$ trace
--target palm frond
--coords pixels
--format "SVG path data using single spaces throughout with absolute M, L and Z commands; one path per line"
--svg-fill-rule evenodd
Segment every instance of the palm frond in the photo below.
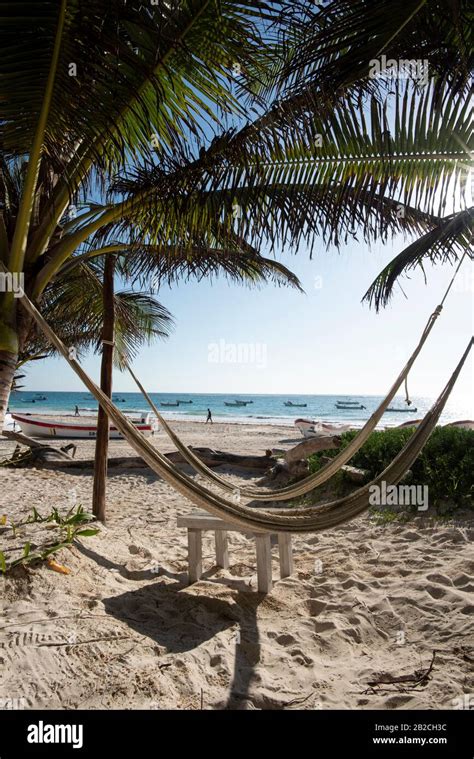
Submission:
M 469 0 L 452 0 L 448 3 L 443 0 L 403 0 L 379 0 L 376 4 L 370 0 L 330 0 L 322 6 L 309 8 L 305 14 L 296 18 L 293 29 L 293 52 L 281 74 L 290 90 L 295 93 L 310 84 L 321 93 L 347 91 L 348 86 L 356 89 L 374 87 L 374 80 L 370 78 L 371 62 L 385 54 L 386 59 L 426 61 L 428 75 L 441 90 L 447 83 L 450 89 L 459 94 L 468 90 L 473 66 L 472 17 Z
M 225 249 L 202 246 L 186 247 L 174 246 L 162 247 L 149 245 L 134 248 L 124 254 L 119 261 L 117 267 L 118 272 L 128 280 L 135 281 L 142 286 L 151 286 L 153 290 L 158 289 L 164 283 L 170 285 L 179 281 L 211 279 L 215 277 L 224 276 L 230 281 L 240 284 L 256 285 L 270 283 L 280 286 L 288 286 L 303 292 L 301 284 L 297 276 L 281 263 L 274 259 L 261 256 L 249 245 Z
M 411 244 L 393 259 L 382 271 L 370 286 L 363 299 L 375 307 L 377 311 L 388 304 L 393 295 L 394 287 L 400 276 L 419 268 L 424 272 L 424 264 L 428 261 L 432 263 L 454 263 L 466 252 L 473 258 L 472 247 L 474 224 L 474 207 L 464 211 L 450 216 L 444 219 L 433 229 Z
M 394 113 L 389 116 L 389 104 L 372 99 L 369 110 L 364 103 L 334 109 L 331 116 L 325 119 L 313 118 L 307 128 L 313 137 L 302 140 L 298 133 L 273 141 L 267 133 L 250 133 L 246 127 L 237 134 L 228 132 L 193 160 L 166 170 L 152 165 L 135 168 L 116 181 L 111 190 L 125 196 L 125 206 L 118 207 L 120 223 L 102 227 L 103 235 L 130 232 L 155 244 L 165 244 L 177 238 L 192 240 L 199 230 L 214 231 L 217 223 L 259 246 L 264 243 L 297 245 L 303 240 L 308 246 L 320 234 L 326 243 L 340 244 L 361 228 L 367 241 L 386 236 L 387 232 L 408 231 L 425 232 L 445 214 L 447 203 L 457 191 L 462 199 L 467 194 L 472 143 L 472 128 L 469 122 L 469 100 L 460 98 L 447 90 L 440 106 L 433 88 L 420 95 L 407 85 L 394 98 Z M 238 206 L 239 218 L 232 212 Z
M 70 272 L 63 278 L 57 278 L 45 291 L 42 302 L 42 311 L 47 319 L 55 324 L 55 330 L 65 344 L 76 349 L 79 355 L 90 349 L 100 350 L 104 315 L 104 308 L 99 266 L 81 264 L 76 271 Z M 168 337 L 173 327 L 173 319 L 169 312 L 153 295 L 124 290 L 117 292 L 114 297 L 115 305 L 115 337 L 117 348 L 116 360 L 119 365 L 119 353 L 127 360 L 131 360 L 142 345 L 150 343 L 154 339 Z M 51 346 L 37 330 L 33 329 L 27 340 L 20 357 L 21 363 L 25 363 L 41 352 L 41 358 L 52 354 Z

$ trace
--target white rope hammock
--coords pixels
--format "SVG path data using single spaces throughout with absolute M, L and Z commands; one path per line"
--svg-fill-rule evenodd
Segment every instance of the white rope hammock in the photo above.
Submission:
M 175 489 L 197 506 L 238 525 L 256 531 L 285 532 L 314 532 L 329 528 L 353 518 L 368 508 L 369 502 L 368 498 L 370 486 L 384 481 L 388 484 L 396 484 L 415 461 L 436 424 L 473 344 L 472 338 L 446 386 L 437 400 L 396 458 L 377 478 L 348 496 L 319 506 L 288 509 L 261 509 L 227 500 L 204 487 L 176 467 L 154 447 L 88 376 L 76 359 L 72 358 L 68 349 L 54 332 L 27 296 L 23 295 L 20 303 L 34 319 L 47 337 L 95 397 L 114 424 L 142 459 L 158 474 Z

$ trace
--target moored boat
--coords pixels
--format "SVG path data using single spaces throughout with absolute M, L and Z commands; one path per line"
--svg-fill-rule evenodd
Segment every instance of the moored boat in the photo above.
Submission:
M 412 408 L 396 408 L 390 407 L 388 408 L 387 408 L 386 412 L 398 412 L 402 413 L 413 412 L 417 412 L 418 410 L 416 407 Z
M 284 404 L 287 407 L 307 407 L 307 403 L 296 403 L 290 401 L 284 402 Z
M 31 437 L 84 438 L 95 438 L 97 434 L 97 419 L 92 417 L 62 417 L 62 418 L 11 413 L 11 417 L 21 428 L 22 433 Z M 136 428 L 146 435 L 150 435 L 153 430 L 151 415 L 147 414 L 138 418 L 129 418 Z M 119 430 L 112 425 L 110 429 L 110 438 L 123 438 Z
M 335 405 L 337 409 L 342 410 L 365 410 L 366 408 L 364 405 L 358 402 L 347 401 L 337 401 Z

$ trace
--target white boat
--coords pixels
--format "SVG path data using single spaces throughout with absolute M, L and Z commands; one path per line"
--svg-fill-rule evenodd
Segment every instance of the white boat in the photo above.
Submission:
M 461 421 L 457 421 L 448 423 L 443 426 L 448 427 L 453 427 L 465 429 L 470 430 L 474 430 L 474 421 L 470 420 L 463 420 Z
M 12 413 L 11 417 L 24 434 L 31 437 L 45 437 L 94 439 L 97 435 L 97 419 L 93 417 L 60 417 L 34 416 L 27 414 Z M 151 413 L 137 418 L 129 418 L 135 427 L 148 437 L 154 430 Z M 114 439 L 123 437 L 117 428 L 111 425 L 109 436 Z
M 3 431 L 15 431 L 16 424 L 12 417 L 10 413 L 6 413 L 4 418 Z
M 320 421 L 304 419 L 297 419 L 294 423 L 306 439 L 307 438 L 318 437 L 324 435 L 333 435 L 341 434 L 351 429 L 351 425 L 335 424 L 327 423 Z

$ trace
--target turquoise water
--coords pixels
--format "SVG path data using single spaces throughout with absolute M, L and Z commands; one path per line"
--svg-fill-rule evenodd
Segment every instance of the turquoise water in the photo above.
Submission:
M 363 424 L 382 400 L 382 396 L 300 395 L 248 395 L 151 393 L 151 397 L 166 418 L 172 419 L 204 420 L 209 407 L 215 421 L 237 421 L 243 423 L 270 424 L 292 424 L 297 417 L 339 422 L 349 422 L 356 426 Z M 72 414 L 76 405 L 81 409 L 80 413 L 85 415 L 97 410 L 97 403 L 89 392 L 57 392 L 39 391 L 48 399 L 32 402 L 38 393 L 31 391 L 22 391 L 11 395 L 9 410 L 33 414 L 57 413 Z M 404 413 L 386 412 L 382 421 L 383 425 L 394 425 L 423 416 L 432 403 L 432 398 L 412 397 L 412 408 L 417 407 L 417 413 Z M 116 404 L 121 410 L 149 411 L 146 402 L 140 393 L 113 393 Z M 470 408 L 448 404 L 441 421 L 446 422 L 470 418 L 474 415 Z M 356 401 L 365 406 L 366 410 L 340 410 L 334 405 L 339 401 Z M 178 400 L 192 400 L 192 403 L 169 408 L 159 405 L 164 402 L 174 402 Z M 223 404 L 235 400 L 247 400 L 253 402 L 241 407 L 230 407 Z M 289 400 L 295 403 L 307 403 L 305 408 L 289 408 L 284 406 L 284 402 Z M 405 407 L 404 398 L 400 396 L 391 405 L 400 409 Z

